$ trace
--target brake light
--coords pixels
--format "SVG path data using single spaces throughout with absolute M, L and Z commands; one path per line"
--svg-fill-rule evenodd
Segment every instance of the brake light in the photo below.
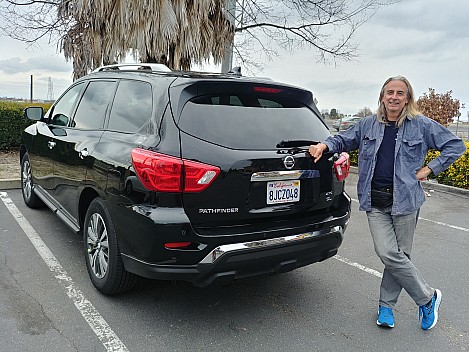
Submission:
M 207 188 L 220 173 L 220 169 L 214 166 L 175 157 L 139 148 L 134 148 L 131 153 L 133 166 L 137 175 L 145 188 L 152 191 L 169 192 L 200 192 Z
M 269 93 L 274 94 L 279 93 L 283 90 L 282 89 L 270 87 L 255 86 L 254 88 L 254 92 L 265 93 Z
M 350 158 L 348 153 L 345 152 L 344 151 L 334 163 L 334 169 L 336 176 L 339 181 L 343 181 L 348 176 L 350 168 Z

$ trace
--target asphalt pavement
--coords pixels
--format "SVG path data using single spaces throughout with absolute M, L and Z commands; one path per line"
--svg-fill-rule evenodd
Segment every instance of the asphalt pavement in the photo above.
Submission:
M 422 331 L 418 321 L 418 309 L 406 293 L 402 293 L 395 311 L 396 326 L 393 330 L 376 327 L 376 316 L 380 277 L 383 267 L 374 252 L 365 214 L 359 212 L 356 193 L 356 174 L 352 173 L 346 181 L 346 188 L 352 199 L 352 217 L 337 257 L 287 273 L 262 279 L 241 280 L 227 286 L 197 288 L 187 283 L 144 280 L 132 292 L 112 297 L 103 296 L 91 285 L 84 263 L 82 238 L 71 231 L 48 209 L 33 210 L 24 205 L 20 189 L 0 190 L 0 349 L 11 352 L 40 351 L 326 351 L 467 351 L 469 347 L 469 330 L 466 323 L 469 319 L 469 275 L 467 270 L 469 262 L 469 204 L 467 195 L 429 188 L 426 202 L 422 208 L 414 242 L 413 260 L 431 286 L 441 289 L 443 296 L 439 323 L 431 331 Z

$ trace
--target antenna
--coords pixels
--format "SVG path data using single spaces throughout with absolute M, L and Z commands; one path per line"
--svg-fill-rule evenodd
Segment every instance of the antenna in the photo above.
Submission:
M 47 100 L 54 100 L 53 84 L 52 79 L 50 76 L 48 79 L 48 85 Z

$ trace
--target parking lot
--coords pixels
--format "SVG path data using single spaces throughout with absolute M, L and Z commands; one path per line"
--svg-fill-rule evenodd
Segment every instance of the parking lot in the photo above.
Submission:
M 376 326 L 378 292 L 382 265 L 374 253 L 365 214 L 359 212 L 356 193 L 356 175 L 352 174 L 347 180 L 347 188 L 352 200 L 352 217 L 338 256 L 317 264 L 276 276 L 253 280 L 243 280 L 230 285 L 200 289 L 186 283 L 142 280 L 134 291 L 122 295 L 109 297 L 99 294 L 89 281 L 84 262 L 81 238 L 73 233 L 49 209 L 33 210 L 24 206 L 20 190 L 0 191 L 0 344 L 5 351 L 270 351 L 467 351 L 469 344 L 469 305 L 469 275 L 467 269 L 469 262 L 469 205 L 468 196 L 428 189 L 429 196 L 421 211 L 413 251 L 413 261 L 432 286 L 441 289 L 443 295 L 439 324 L 431 331 L 422 331 L 418 321 L 418 309 L 406 293 L 402 293 L 395 313 L 397 326 L 389 331 Z

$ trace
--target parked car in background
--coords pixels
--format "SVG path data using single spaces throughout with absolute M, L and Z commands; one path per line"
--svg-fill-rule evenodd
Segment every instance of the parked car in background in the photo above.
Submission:
M 338 120 L 333 123 L 332 127 L 338 131 L 342 130 L 346 130 L 351 127 L 361 119 L 363 117 L 345 117 L 343 118 Z
M 312 92 L 266 79 L 244 77 L 239 74 L 208 74 L 189 72 L 173 72 L 163 65 L 143 64 L 105 66 L 74 82 L 46 113 L 39 107 L 26 108 L 25 116 L 36 123 L 26 128 L 23 134 L 20 154 L 22 191 L 25 203 L 32 208 L 47 205 L 71 228 L 83 236 L 83 253 L 90 278 L 95 287 L 104 294 L 115 294 L 132 288 L 138 276 L 157 279 L 189 281 L 198 286 L 229 282 L 236 279 L 284 272 L 329 258 L 337 253 L 350 217 L 350 199 L 344 190 L 344 181 L 349 169 L 348 155 L 327 155 L 314 164 L 308 152 L 309 145 L 325 139 L 330 133 L 313 101 Z

